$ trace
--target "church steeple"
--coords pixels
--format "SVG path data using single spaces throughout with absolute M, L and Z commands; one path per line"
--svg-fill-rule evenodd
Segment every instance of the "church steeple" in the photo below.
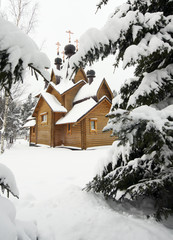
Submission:
M 56 58 L 55 59 L 55 63 L 53 64 L 55 64 L 57 69 L 60 70 L 61 69 L 62 61 L 62 60 L 59 55 L 59 49 L 61 45 L 59 42 L 56 43 L 57 47 L 57 53 L 58 57 Z
M 54 83 L 57 84 L 59 84 L 61 81 L 61 79 L 68 79 L 70 69 L 69 61 L 70 57 L 76 53 L 77 50 L 78 52 L 78 45 L 79 41 L 77 39 L 75 42 L 76 44 L 74 45 L 71 42 L 71 35 L 74 34 L 74 33 L 69 30 L 65 32 L 68 33 L 68 44 L 64 46 L 64 51 L 61 51 L 60 48 L 61 45 L 60 42 L 58 42 L 56 43 L 57 47 L 57 56 L 54 63 L 58 71 L 54 71 L 56 72 L 55 78 L 56 76 L 56 81 L 54 78 Z M 60 55 L 63 54 L 62 58 L 61 59 Z M 76 48 L 75 46 L 76 45 Z M 65 77 L 62 77 L 63 76 Z
M 70 31 L 67 31 L 65 32 L 69 34 L 69 43 L 71 43 L 71 34 L 75 34 L 73 33 L 69 30 Z
M 56 43 L 57 47 L 57 55 L 59 55 L 59 49 L 61 45 L 59 42 Z
M 73 34 L 70 30 L 65 32 L 69 34 L 69 44 L 65 46 L 64 51 L 65 51 L 65 55 L 69 58 L 73 55 L 75 54 L 76 50 L 75 46 L 72 44 L 71 43 L 71 34 Z
M 56 57 L 58 58 L 55 58 L 55 63 L 53 64 L 55 64 L 57 69 L 60 70 L 61 68 L 62 63 L 62 59 L 60 57 Z

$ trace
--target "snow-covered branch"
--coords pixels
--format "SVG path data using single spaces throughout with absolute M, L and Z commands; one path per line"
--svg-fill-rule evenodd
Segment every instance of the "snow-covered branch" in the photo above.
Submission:
M 0 26 L 1 24 L 0 33 L 0 51 L 1 55 L 0 62 L 1 73 L 0 78 L 0 86 L 8 88 L 12 85 L 8 85 L 10 81 L 9 75 L 13 84 L 17 80 L 23 79 L 25 73 L 25 69 L 29 66 L 34 69 L 47 79 L 50 77 L 46 69 L 50 67 L 50 62 L 46 55 L 38 50 L 39 49 L 33 40 L 11 23 L 0 18 Z

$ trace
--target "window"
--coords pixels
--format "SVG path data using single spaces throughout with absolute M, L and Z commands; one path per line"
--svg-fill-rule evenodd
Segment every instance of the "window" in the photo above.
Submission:
M 33 135 L 35 135 L 35 127 L 33 127 L 32 130 Z
M 91 118 L 90 121 L 90 132 L 95 132 L 96 134 L 97 130 L 97 119 L 95 118 Z
M 67 134 L 71 134 L 71 124 L 67 124 Z
M 47 115 L 42 115 L 42 122 L 47 122 Z
M 47 113 L 43 113 L 39 115 L 41 115 L 41 124 L 46 124 L 47 122 Z

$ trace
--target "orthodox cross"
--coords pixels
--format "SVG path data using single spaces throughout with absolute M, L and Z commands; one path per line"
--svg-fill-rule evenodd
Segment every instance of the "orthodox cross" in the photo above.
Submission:
M 76 51 L 78 51 L 79 42 L 77 38 L 75 41 L 76 45 Z
M 63 62 L 65 62 L 65 51 L 62 52 L 63 56 Z
M 65 32 L 69 34 L 69 43 L 71 43 L 71 34 L 73 34 L 70 30 Z
M 59 49 L 61 45 L 58 41 L 56 44 L 57 46 L 57 53 L 59 56 Z

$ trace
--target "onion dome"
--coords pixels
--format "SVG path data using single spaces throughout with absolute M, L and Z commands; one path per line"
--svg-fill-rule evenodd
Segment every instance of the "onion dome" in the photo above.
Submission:
M 55 58 L 55 63 L 54 63 L 56 66 L 59 71 L 60 69 L 61 64 L 62 66 L 62 59 L 60 57 L 56 57 L 58 58 Z
M 88 70 L 87 72 L 87 76 L 89 84 L 91 84 L 92 83 L 94 78 L 95 78 L 95 71 L 93 70 Z
M 70 44 L 66 45 L 64 49 L 65 53 L 65 55 L 67 55 L 70 59 L 71 56 L 75 54 L 76 49 L 74 45 L 73 44 Z
M 95 77 L 95 71 L 93 70 L 88 70 L 87 73 L 87 77 Z
M 58 58 L 55 58 L 55 65 L 58 64 L 62 65 L 60 64 L 62 64 L 62 59 L 60 57 L 56 57 Z

